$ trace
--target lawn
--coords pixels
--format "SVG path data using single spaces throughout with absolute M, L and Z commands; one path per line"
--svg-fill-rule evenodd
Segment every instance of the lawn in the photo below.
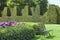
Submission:
M 60 40 L 60 25 L 58 24 L 47 24 L 45 25 L 47 30 L 53 30 L 50 32 L 52 36 L 51 38 L 47 38 L 43 36 L 37 35 L 36 34 L 36 38 L 32 40 Z

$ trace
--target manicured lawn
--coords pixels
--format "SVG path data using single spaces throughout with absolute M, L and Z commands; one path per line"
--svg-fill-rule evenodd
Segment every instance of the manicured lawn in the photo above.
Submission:
M 32 40 L 60 40 L 60 25 L 58 24 L 47 24 L 45 25 L 47 30 L 53 30 L 50 32 L 52 36 L 51 38 L 47 38 L 43 36 L 37 35 L 36 34 L 36 38 Z

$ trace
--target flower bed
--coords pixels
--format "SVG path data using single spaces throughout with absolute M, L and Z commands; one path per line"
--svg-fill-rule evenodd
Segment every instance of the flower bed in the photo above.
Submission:
M 8 26 L 8 27 L 15 26 L 24 25 L 26 23 L 22 22 L 0 22 L 0 26 L 2 26 L 4 28 Z
M 2 26 L 2 28 L 0 28 L 0 39 L 3 40 L 31 40 L 33 38 L 35 38 L 33 37 L 37 34 L 40 34 L 40 29 L 44 30 L 42 29 L 44 29 L 42 24 L 41 26 L 39 23 L 35 23 L 29 22 L 30 23 L 26 22 L 0 22 L 0 26 Z M 3 28 L 4 28 L 4 29 L 3 30 Z

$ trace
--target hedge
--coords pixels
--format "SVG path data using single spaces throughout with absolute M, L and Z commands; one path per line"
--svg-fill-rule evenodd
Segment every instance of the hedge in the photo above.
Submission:
M 32 28 L 28 28 L 24 26 L 19 26 L 21 27 L 16 26 L 18 27 L 7 27 L 3 29 L 4 28 L 0 28 L 0 40 L 32 40 L 30 39 L 34 38 L 35 34 L 33 29 Z
M 22 8 L 22 12 L 21 9 L 17 9 L 17 7 L 7 9 L 7 8 L 6 6 L 2 12 L 0 12 L 0 14 L 3 14 L 1 16 L 3 17 L 0 17 L 0 21 L 10 21 L 23 22 L 40 22 L 41 20 L 45 23 L 60 23 L 60 8 L 58 6 L 54 5 L 51 4 L 50 6 L 50 3 L 48 9 L 46 13 L 43 14 L 45 15 L 40 15 L 40 11 L 39 6 L 33 7 L 31 7 L 31 11 L 32 15 L 29 15 L 28 8 L 28 6 L 25 6 L 23 10 Z M 17 13 L 20 14 L 20 10 L 22 14 L 23 15 L 17 15 Z M 57 8 L 58 12 L 56 10 Z M 8 13 L 8 17 L 7 15 Z

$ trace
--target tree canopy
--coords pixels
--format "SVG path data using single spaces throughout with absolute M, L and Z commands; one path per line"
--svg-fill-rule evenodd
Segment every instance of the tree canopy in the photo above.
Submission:
M 0 0 L 0 3 L 2 3 L 2 6 L 4 4 L 8 6 L 8 7 L 15 6 L 19 6 L 17 5 L 22 6 L 29 5 L 30 7 L 34 6 L 33 7 L 37 5 L 40 5 L 40 9 L 42 16 L 44 12 L 45 13 L 47 10 L 47 0 Z

